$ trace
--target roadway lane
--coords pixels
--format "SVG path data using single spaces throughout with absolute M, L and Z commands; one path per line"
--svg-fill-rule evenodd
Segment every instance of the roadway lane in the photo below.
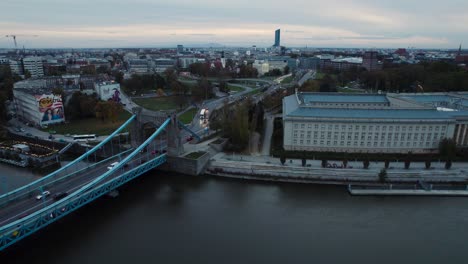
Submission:
M 41 193 L 39 190 L 35 191 L 33 196 L 29 197 L 13 202 L 7 206 L 0 209 L 0 226 L 3 226 L 11 222 L 13 222 L 55 202 L 52 195 L 63 192 L 72 193 L 84 185 L 90 182 L 107 171 L 107 167 L 108 165 L 118 160 L 117 159 L 101 164 L 82 173 L 69 178 L 63 182 L 58 182 L 52 187 L 43 189 L 43 191 L 49 190 L 52 193 L 44 200 L 36 200 L 36 196 Z M 132 159 L 132 161 L 128 163 L 130 165 L 116 171 L 107 178 L 103 183 L 117 177 L 126 171 L 140 164 L 140 160 L 144 159 L 146 161 L 153 156 L 150 149 L 150 152 L 141 153 Z

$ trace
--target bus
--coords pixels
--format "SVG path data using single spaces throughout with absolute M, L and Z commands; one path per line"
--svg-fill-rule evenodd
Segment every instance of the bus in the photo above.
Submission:
M 84 142 L 90 140 L 94 140 L 96 139 L 96 135 L 94 134 L 87 134 L 83 135 L 74 135 L 72 136 L 73 140 L 78 141 L 82 141 Z

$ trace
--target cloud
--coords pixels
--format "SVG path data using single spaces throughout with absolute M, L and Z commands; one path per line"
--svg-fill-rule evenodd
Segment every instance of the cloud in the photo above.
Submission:
M 198 0 L 196 6 L 187 0 L 173 0 L 169 1 L 153 0 L 104 0 L 98 1 L 44 0 L 40 1 L 17 0 L 0 2 L 0 10 L 9 10 L 0 16 L 0 34 L 36 34 L 41 36 L 34 39 L 18 38 L 19 43 L 29 40 L 34 47 L 56 47 L 62 45 L 81 47 L 94 45 L 97 39 L 103 45 L 114 46 L 116 42 L 135 45 L 163 45 L 217 42 L 224 44 L 269 46 L 273 43 L 274 29 L 282 28 L 282 43 L 286 45 L 331 45 L 335 46 L 358 45 L 365 47 L 378 45 L 390 47 L 407 46 L 404 42 L 416 42 L 425 47 L 452 47 L 461 42 L 468 43 L 468 17 L 466 13 L 468 3 L 455 0 L 437 1 L 417 1 L 395 0 L 391 1 L 365 0 L 338 0 L 316 1 L 290 0 L 280 7 L 266 0 L 240 0 L 234 1 Z M 0 47 L 11 47 L 11 43 L 1 40 Z

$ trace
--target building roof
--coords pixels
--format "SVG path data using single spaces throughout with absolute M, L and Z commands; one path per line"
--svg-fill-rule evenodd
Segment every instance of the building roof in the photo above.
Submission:
M 290 117 L 305 117 L 328 118 L 342 118 L 365 119 L 371 119 L 375 118 L 380 119 L 404 119 L 419 120 L 426 119 L 450 119 L 462 115 L 468 116 L 468 111 L 452 111 L 454 112 L 421 109 L 371 109 L 338 109 L 316 108 L 301 107 L 285 114 Z
M 330 93 L 301 93 L 300 95 L 302 99 L 304 104 L 320 102 L 341 103 L 388 103 L 388 100 L 384 94 L 381 95 L 377 94 L 352 94 Z

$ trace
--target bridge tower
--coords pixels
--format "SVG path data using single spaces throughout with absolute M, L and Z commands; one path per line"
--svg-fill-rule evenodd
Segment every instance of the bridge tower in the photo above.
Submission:
M 148 128 L 154 130 L 158 127 L 169 117 L 172 119 L 164 134 L 163 138 L 167 140 L 167 150 L 169 156 L 178 156 L 184 153 L 183 143 L 177 118 L 175 111 L 169 112 L 165 112 L 159 111 L 159 112 L 147 110 L 140 107 L 136 107 L 132 109 L 133 113 L 137 116 L 132 126 L 131 131 L 131 143 L 134 148 L 138 146 L 145 141 L 147 137 L 146 133 Z M 152 133 L 153 131 L 149 132 Z

